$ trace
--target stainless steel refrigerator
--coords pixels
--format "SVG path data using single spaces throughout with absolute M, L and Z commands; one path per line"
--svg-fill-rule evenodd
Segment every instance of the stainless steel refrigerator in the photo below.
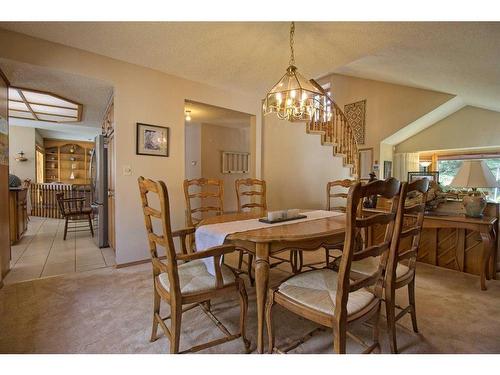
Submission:
M 106 138 L 102 135 L 95 136 L 95 147 L 91 155 L 90 165 L 91 187 L 92 194 L 91 205 L 93 211 L 94 236 L 94 241 L 99 248 L 108 247 L 108 199 L 107 195 L 108 189 L 107 158 L 107 147 Z

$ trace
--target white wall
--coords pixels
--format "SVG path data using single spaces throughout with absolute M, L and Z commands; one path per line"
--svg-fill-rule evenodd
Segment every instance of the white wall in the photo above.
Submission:
M 31 181 L 36 182 L 35 163 L 36 128 L 10 126 L 9 139 L 9 173 L 18 176 L 21 180 L 28 179 L 33 180 Z M 25 156 L 28 160 L 24 162 L 19 162 L 15 160 L 19 151 L 24 151 Z
M 197 123 L 190 123 L 186 122 L 185 133 L 185 179 L 192 179 L 201 178 L 202 176 L 201 165 L 202 167 L 201 156 L 201 124 Z M 194 166 L 193 163 L 197 163 Z
M 414 152 L 477 148 L 492 147 L 500 147 L 500 112 L 493 111 L 475 107 L 467 106 L 396 146 L 396 152 Z
M 256 115 L 261 111 L 260 95 L 252 96 L 233 91 L 224 90 L 173 76 L 149 69 L 73 48 L 0 29 L 0 46 L 1 56 L 8 59 L 90 77 L 108 82 L 114 87 L 114 95 L 116 159 L 116 262 L 120 264 L 146 259 L 150 257 L 146 239 L 143 218 L 137 185 L 137 178 L 142 175 L 150 178 L 166 181 L 170 196 L 172 224 L 174 228 L 184 227 L 184 212 L 185 208 L 182 185 L 185 175 L 185 149 L 184 103 L 186 99 Z M 140 122 L 170 127 L 170 154 L 169 158 L 137 155 L 135 149 L 136 122 Z M 130 166 L 132 171 L 130 177 L 122 173 L 124 166 Z M 260 131 L 260 117 L 257 117 L 256 132 Z M 256 163 L 256 169 L 260 169 L 260 158 Z M 257 148 L 256 155 L 259 159 L 261 151 Z

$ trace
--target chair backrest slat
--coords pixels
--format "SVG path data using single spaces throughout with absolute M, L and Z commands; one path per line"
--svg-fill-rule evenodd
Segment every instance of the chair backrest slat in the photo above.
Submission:
M 242 212 L 245 210 L 251 210 L 255 208 L 261 209 L 260 210 L 263 215 L 267 210 L 266 182 L 263 180 L 249 178 L 247 179 L 239 179 L 235 181 L 235 184 L 237 200 L 238 212 Z

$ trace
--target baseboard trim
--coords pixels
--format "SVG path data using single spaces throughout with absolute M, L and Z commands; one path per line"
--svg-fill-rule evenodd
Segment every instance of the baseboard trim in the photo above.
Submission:
M 149 259 L 140 260 L 131 262 L 116 264 L 115 267 L 116 268 L 118 269 L 128 267 L 152 262 L 151 261 L 150 257 Z M 166 259 L 166 256 L 160 256 L 159 259 Z

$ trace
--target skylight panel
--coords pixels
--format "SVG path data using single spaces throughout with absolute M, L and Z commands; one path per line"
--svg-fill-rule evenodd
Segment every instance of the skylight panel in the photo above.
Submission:
M 77 122 L 81 121 L 82 109 L 82 105 L 54 94 L 21 88 L 9 87 L 9 117 L 62 123 L 71 122 Z

